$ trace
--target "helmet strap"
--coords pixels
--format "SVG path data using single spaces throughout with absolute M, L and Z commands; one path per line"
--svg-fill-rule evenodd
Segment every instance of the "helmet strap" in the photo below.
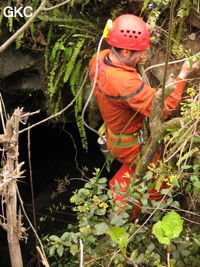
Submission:
M 116 47 L 111 47 L 111 49 L 114 55 L 122 62 L 126 65 L 129 66 L 133 65 L 131 64 L 134 58 L 136 57 L 137 53 L 136 51 L 131 55 L 129 59 L 125 59 L 119 54 L 115 48 Z

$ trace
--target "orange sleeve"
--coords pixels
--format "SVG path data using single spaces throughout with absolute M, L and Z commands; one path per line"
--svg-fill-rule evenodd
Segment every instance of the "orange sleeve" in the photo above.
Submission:
M 179 103 L 182 98 L 182 94 L 184 89 L 186 85 L 186 81 L 182 80 L 183 79 L 176 78 L 175 88 L 170 95 L 166 98 L 165 102 L 164 113 L 164 117 L 166 118 L 173 113 L 173 112 L 177 107 Z

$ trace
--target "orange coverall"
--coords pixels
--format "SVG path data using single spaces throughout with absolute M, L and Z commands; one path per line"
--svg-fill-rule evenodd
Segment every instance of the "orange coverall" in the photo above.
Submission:
M 137 138 L 138 137 L 131 135 L 143 127 L 143 123 L 145 116 L 149 117 L 156 90 L 145 84 L 135 68 L 121 64 L 114 64 L 110 61 L 108 56 L 111 49 L 107 49 L 100 52 L 99 58 L 97 82 L 95 88 L 94 95 L 99 107 L 103 119 L 107 127 L 106 135 L 107 135 L 107 148 L 114 153 L 114 157 L 126 165 L 122 166 L 122 169 L 128 170 L 129 166 L 139 153 L 140 149 L 140 144 L 125 148 L 117 147 L 115 145 L 120 134 L 129 135 L 121 139 L 121 143 L 125 144 Z M 166 99 L 164 105 L 164 117 L 167 118 L 177 107 L 182 97 L 182 93 L 185 87 L 186 82 L 178 79 L 175 88 L 172 92 Z M 89 65 L 89 73 L 91 81 L 93 80 L 95 74 L 96 60 L 96 56 L 93 56 Z M 116 174 L 109 183 L 111 188 L 115 181 L 129 183 L 128 179 Z M 153 162 L 158 161 L 158 155 L 155 155 Z

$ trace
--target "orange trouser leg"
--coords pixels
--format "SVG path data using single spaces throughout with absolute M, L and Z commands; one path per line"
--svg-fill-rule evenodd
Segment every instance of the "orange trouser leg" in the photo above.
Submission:
M 126 198 L 126 189 L 127 187 L 130 183 L 130 178 L 128 177 L 134 177 L 133 172 L 135 171 L 136 165 L 135 165 L 130 168 L 129 164 L 123 164 L 120 168 L 109 182 L 109 186 L 111 191 L 112 191 L 115 203 L 117 201 L 121 202 L 121 208 L 123 209 L 128 199 L 128 195 Z M 146 190 L 149 195 L 148 201 L 156 200 L 157 201 L 161 199 L 161 194 L 154 188 L 150 190 Z M 137 218 L 139 214 L 141 209 L 141 208 L 140 204 L 134 204 L 134 209 L 132 217 L 133 219 Z M 161 153 L 157 152 L 154 157 L 152 161 L 152 163 L 156 163 L 158 161 L 160 154 Z M 115 184 L 118 184 L 119 188 L 119 192 L 118 194 L 114 191 L 116 191 L 114 187 Z M 160 189 L 167 188 L 166 184 L 164 182 Z M 154 180 L 155 178 L 151 179 Z

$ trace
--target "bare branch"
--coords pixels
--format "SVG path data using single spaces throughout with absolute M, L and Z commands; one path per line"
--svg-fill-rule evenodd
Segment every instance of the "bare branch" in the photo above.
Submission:
M 22 209 L 23 213 L 27 220 L 29 224 L 37 239 L 41 248 L 42 249 L 39 249 L 38 251 L 39 253 L 39 250 L 43 253 L 39 254 L 42 255 L 42 260 L 43 258 L 46 267 L 50 267 L 47 260 L 44 250 L 42 243 L 37 233 L 30 220 L 25 210 L 22 198 L 21 197 L 20 193 L 18 189 L 18 187 L 16 187 L 17 191 L 18 199 L 19 199 L 20 205 Z
M 79 240 L 80 246 L 80 267 L 83 267 L 83 243 L 81 239 Z
M 50 267 L 50 266 L 45 257 L 44 256 L 44 255 L 41 250 L 39 246 L 36 246 L 36 248 L 42 261 L 42 263 L 43 263 L 45 267 Z

